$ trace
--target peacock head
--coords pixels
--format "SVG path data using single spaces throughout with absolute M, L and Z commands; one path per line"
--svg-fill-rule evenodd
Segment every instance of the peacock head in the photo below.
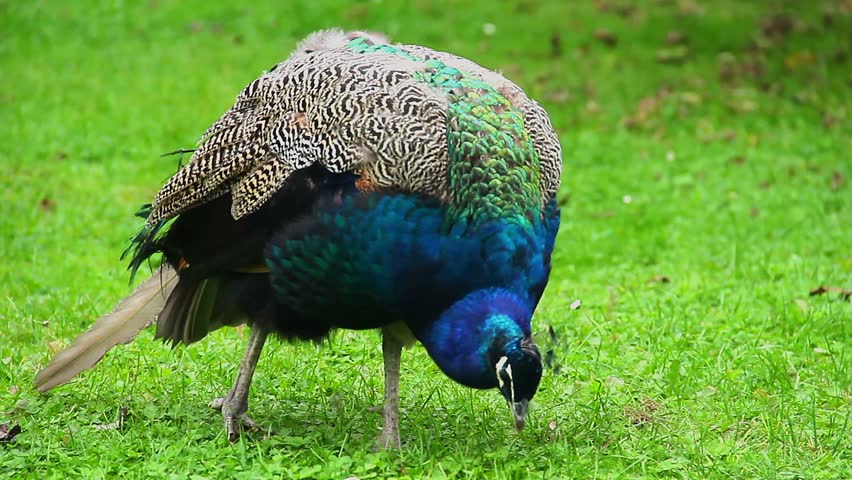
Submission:
M 495 365 L 495 369 L 498 387 L 501 393 L 506 400 L 512 412 L 515 427 L 519 431 L 523 429 L 529 404 L 536 392 L 542 375 L 542 368 L 541 355 L 530 337 L 525 337 L 520 339 L 514 339 L 503 347 L 501 355 Z
M 466 386 L 482 389 L 497 388 L 511 407 L 515 427 L 519 430 L 523 428 L 529 404 L 536 392 L 542 375 L 541 357 L 531 337 L 530 324 L 532 313 L 528 303 L 511 291 L 494 288 L 489 288 L 470 293 L 444 311 L 438 320 L 427 324 L 421 329 L 415 332 L 436 364 L 452 379 Z

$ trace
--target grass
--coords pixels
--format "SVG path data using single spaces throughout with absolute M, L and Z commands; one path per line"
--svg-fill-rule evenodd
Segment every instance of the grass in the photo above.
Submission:
M 852 307 L 835 292 L 808 296 L 819 285 L 852 288 L 852 139 L 852 72 L 847 33 L 852 29 L 849 1 L 796 2 L 674 1 L 618 2 L 429 2 L 314 2 L 302 8 L 276 1 L 254 6 L 152 0 L 147 2 L 0 2 L 0 349 L 0 423 L 19 424 L 24 432 L 0 447 L 0 478 L 198 478 L 465 478 L 848 478 L 852 469 Z M 140 223 L 131 213 L 150 198 L 176 166 L 163 152 L 193 145 L 198 135 L 230 105 L 239 89 L 281 58 L 308 32 L 331 25 L 385 31 L 398 41 L 449 50 L 506 73 L 548 108 L 565 148 L 563 225 L 557 243 L 554 273 L 534 326 L 559 363 L 546 371 L 526 432 L 512 433 L 507 409 L 497 393 L 466 390 L 443 377 L 419 346 L 404 352 L 401 393 L 403 450 L 397 453 L 370 452 L 381 418 L 367 409 L 382 400 L 381 353 L 376 333 L 339 333 L 323 348 L 272 342 L 264 352 L 250 399 L 254 417 L 278 430 L 277 436 L 246 435 L 234 446 L 225 440 L 219 415 L 205 405 L 231 385 L 245 340 L 243 331 L 226 329 L 191 347 L 170 350 L 145 331 L 135 343 L 111 352 L 97 368 L 47 396 L 34 393 L 31 379 L 52 355 L 130 290 L 119 255 Z M 95 428 L 116 420 L 123 406 L 130 412 L 122 430 Z M 548 340 L 548 325 L 559 341 Z

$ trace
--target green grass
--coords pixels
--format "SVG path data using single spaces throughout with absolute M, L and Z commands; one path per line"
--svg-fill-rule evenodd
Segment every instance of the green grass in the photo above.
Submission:
M 479 0 L 432 6 L 432 1 L 340 3 L 325 0 L 297 9 L 291 2 L 222 6 L 212 2 L 0 2 L 0 423 L 21 424 L 15 443 L 0 444 L 0 478 L 849 478 L 852 471 L 852 308 L 837 293 L 809 297 L 809 291 L 820 285 L 852 288 L 852 55 L 850 2 L 641 1 L 635 10 L 619 8 L 628 2 L 496 2 Z M 31 379 L 49 357 L 129 291 L 125 268 L 117 259 L 140 224 L 132 215 L 176 168 L 160 153 L 186 147 L 231 104 L 238 90 L 283 57 L 305 33 L 332 25 L 386 31 L 398 42 L 428 44 L 500 70 L 542 101 L 558 129 L 566 156 L 561 196 L 565 202 L 553 277 L 534 322 L 561 368 L 547 370 L 526 431 L 511 432 L 509 412 L 496 392 L 471 391 L 454 384 L 436 369 L 420 346 L 404 352 L 401 393 L 403 450 L 397 453 L 371 453 L 381 422 L 368 408 L 382 401 L 381 357 L 377 333 L 339 333 L 323 348 L 272 342 L 263 353 L 249 410 L 280 434 L 264 440 L 258 433 L 228 445 L 219 415 L 205 406 L 231 385 L 245 339 L 236 329 L 220 330 L 200 344 L 171 351 L 145 331 L 135 343 L 111 352 L 97 368 L 48 395 L 36 394 Z M 788 32 L 779 20 L 762 33 L 768 14 L 796 13 Z M 131 413 L 120 431 L 92 426 L 115 421 L 122 406 Z M 682 31 L 688 46 L 666 45 L 667 32 Z M 545 333 L 552 324 L 559 342 L 551 347 Z M 483 25 L 493 23 L 496 32 L 486 35 Z

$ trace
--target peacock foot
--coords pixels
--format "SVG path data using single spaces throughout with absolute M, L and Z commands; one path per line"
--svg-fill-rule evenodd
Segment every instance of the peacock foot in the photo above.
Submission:
M 241 430 L 266 431 L 270 434 L 272 433 L 271 429 L 268 429 L 259 424 L 246 414 L 247 410 L 247 403 L 237 401 L 230 395 L 217 398 L 210 402 L 211 407 L 221 411 L 223 417 L 225 429 L 230 442 L 236 442 L 239 437 Z
M 211 407 L 221 410 L 223 416 L 225 429 L 230 442 L 235 442 L 239 437 L 241 427 L 251 430 L 267 430 L 268 436 L 272 434 L 271 430 L 264 429 L 247 415 L 249 391 L 253 375 L 268 332 L 260 328 L 252 328 L 247 348 L 236 379 L 233 386 L 225 397 L 215 399 L 210 403 Z

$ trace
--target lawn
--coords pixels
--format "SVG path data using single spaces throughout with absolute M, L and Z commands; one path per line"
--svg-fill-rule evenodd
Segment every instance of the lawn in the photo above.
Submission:
M 852 478 L 852 234 L 852 2 L 745 2 L 733 0 L 585 1 L 352 2 L 266 2 L 252 6 L 201 1 L 0 2 L 0 417 L 0 424 L 19 425 L 23 433 L 0 445 L 0 477 L 29 478 L 467 478 Z M 263 353 L 252 391 L 250 412 L 278 434 L 248 434 L 232 445 L 226 441 L 220 415 L 206 404 L 231 386 L 247 336 L 244 330 L 222 329 L 196 345 L 171 350 L 145 331 L 135 343 L 112 351 L 95 370 L 45 396 L 34 391 L 31 379 L 52 355 L 131 290 L 125 266 L 117 259 L 142 221 L 132 215 L 175 170 L 178 158 L 159 154 L 193 146 L 197 138 L 233 101 L 239 89 L 284 57 L 307 32 L 334 25 L 387 32 L 395 42 L 422 44 L 463 55 L 505 73 L 547 108 L 564 146 L 562 227 L 555 247 L 553 276 L 533 323 L 543 349 L 553 351 L 524 433 L 513 432 L 508 410 L 498 393 L 468 390 L 444 378 L 420 346 L 404 351 L 401 390 L 401 452 L 372 452 L 382 417 L 370 409 L 382 401 L 381 350 L 376 332 L 337 334 L 322 347 L 271 342 Z M 121 416 L 122 429 L 109 428 Z

